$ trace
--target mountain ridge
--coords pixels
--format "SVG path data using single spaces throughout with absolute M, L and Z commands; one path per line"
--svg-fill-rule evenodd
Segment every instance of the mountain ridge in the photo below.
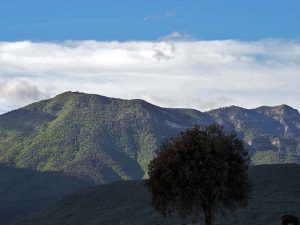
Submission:
M 29 168 L 44 171 L 61 170 L 68 174 L 83 177 L 91 178 L 97 183 L 105 183 L 118 180 L 141 179 L 147 171 L 147 167 L 161 141 L 195 125 L 206 126 L 213 123 L 218 123 L 222 125 L 228 130 L 233 130 L 245 143 L 250 152 L 253 164 L 286 163 L 300 163 L 300 117 L 298 111 L 286 105 L 272 107 L 264 106 L 252 109 L 246 109 L 235 106 L 225 107 L 203 112 L 194 109 L 174 108 L 165 108 L 152 104 L 140 99 L 127 100 L 77 92 L 65 92 L 52 98 L 33 103 L 19 109 L 0 115 L 0 162 L 16 168 Z

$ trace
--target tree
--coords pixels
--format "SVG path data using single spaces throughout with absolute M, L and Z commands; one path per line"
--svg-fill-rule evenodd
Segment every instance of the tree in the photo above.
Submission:
M 152 206 L 163 215 L 167 216 L 177 212 L 180 218 L 184 219 L 189 216 L 196 217 L 203 211 L 206 225 L 212 225 L 215 213 L 219 209 L 235 209 L 241 207 L 246 207 L 250 192 L 250 180 L 247 172 L 249 163 L 249 157 L 247 152 L 244 147 L 243 142 L 238 139 L 234 133 L 226 133 L 220 125 L 212 125 L 204 128 L 198 126 L 181 133 L 178 137 L 165 140 L 161 145 L 156 156 L 149 164 L 147 185 L 152 196 Z

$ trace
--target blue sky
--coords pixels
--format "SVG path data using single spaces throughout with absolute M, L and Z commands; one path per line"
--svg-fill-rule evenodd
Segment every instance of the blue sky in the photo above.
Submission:
M 162 36 L 175 32 L 186 33 L 198 39 L 211 40 L 229 39 L 246 40 L 256 40 L 269 38 L 300 39 L 300 0 L 294 0 L 181 0 L 175 1 L 165 0 L 40 0 L 1 0 L 0 9 L 0 41 L 18 41 L 22 40 L 41 41 L 86 40 L 117 40 L 121 41 L 134 40 L 155 40 Z
M 235 105 L 248 108 L 252 108 L 264 105 L 273 105 L 287 104 L 300 110 L 300 0 L 121 0 L 0 0 L 0 114 L 36 101 L 54 96 L 65 91 L 78 91 L 128 99 L 139 98 L 164 107 L 182 107 L 198 109 L 204 111 L 214 108 Z

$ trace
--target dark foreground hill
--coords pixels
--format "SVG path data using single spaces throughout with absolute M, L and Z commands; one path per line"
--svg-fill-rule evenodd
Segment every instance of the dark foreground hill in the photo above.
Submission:
M 171 225 L 182 224 L 175 218 L 164 219 L 150 208 L 150 196 L 142 181 L 124 181 L 100 186 L 93 187 L 68 196 L 62 199 L 29 219 L 17 222 L 16 225 L 116 225 L 153 225 L 160 224 Z M 292 164 L 284 165 L 263 165 L 250 168 L 250 175 L 253 182 L 253 196 L 247 209 L 239 211 L 227 217 L 218 219 L 217 223 L 222 224 L 244 224 L 242 225 L 280 224 L 280 216 L 284 214 L 292 214 L 300 216 L 300 165 Z
M 83 188 L 93 185 L 93 181 L 80 179 L 76 177 L 67 176 L 61 172 L 57 171 L 49 172 L 41 172 L 29 169 L 24 169 L 10 168 L 0 163 L 0 225 L 10 225 L 14 220 L 37 211 L 46 207 L 66 194 L 70 194 Z
M 235 106 L 213 110 L 205 113 L 190 109 L 174 109 L 158 107 L 142 100 L 125 100 L 74 92 L 67 92 L 50 99 L 38 102 L 0 116 L 0 162 L 11 167 L 22 168 L 29 168 L 40 171 L 62 171 L 66 174 L 72 175 L 82 178 L 90 178 L 96 183 L 105 183 L 120 180 L 139 179 L 143 178 L 149 162 L 152 158 L 157 147 L 163 138 L 175 135 L 181 131 L 196 125 L 206 125 L 216 122 L 224 125 L 227 129 L 236 131 L 245 142 L 251 154 L 253 164 L 282 163 L 300 162 L 300 117 L 298 111 L 286 105 L 274 107 L 262 107 L 255 109 L 245 109 Z

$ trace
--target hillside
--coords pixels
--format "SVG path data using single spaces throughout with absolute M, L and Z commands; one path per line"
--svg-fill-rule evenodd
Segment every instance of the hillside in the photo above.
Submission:
M 153 156 L 156 149 L 163 138 L 175 135 L 179 132 L 197 124 L 206 125 L 216 122 L 224 125 L 226 129 L 235 131 L 245 142 L 251 154 L 253 164 L 283 163 L 294 162 L 299 163 L 300 147 L 299 135 L 300 119 L 298 111 L 286 105 L 274 107 L 260 107 L 256 109 L 245 109 L 233 106 L 205 112 L 189 109 L 172 109 L 159 107 L 141 100 L 125 100 L 74 92 L 66 92 L 53 98 L 35 103 L 0 116 L 0 184 L 0 193 L 1 205 L 0 218 L 2 222 L 11 221 L 45 206 L 65 195 L 84 187 L 121 180 L 143 179 L 149 161 Z
M 196 124 L 208 124 L 212 122 L 208 116 L 195 110 L 183 109 L 164 109 L 141 100 L 124 100 L 109 98 L 101 96 L 67 92 L 48 100 L 42 101 L 0 116 L 0 161 L 13 167 L 22 168 L 30 168 L 44 171 L 49 170 L 62 170 L 69 174 L 81 177 L 90 177 L 97 183 L 104 183 L 122 179 L 141 179 L 149 161 L 154 156 L 154 151 L 162 139 L 176 134 L 180 131 Z
M 300 116 L 298 111 L 286 105 L 279 105 L 281 106 L 271 107 L 264 106 L 254 109 L 246 109 L 234 106 L 212 110 L 207 113 L 218 123 L 223 125 L 230 130 L 234 130 L 247 145 L 252 156 L 251 158 L 253 164 L 293 163 L 300 163 Z
M 67 92 L 50 99 L 38 102 L 2 115 L 0 115 L 0 162 L 11 167 L 20 168 L 28 168 L 40 171 L 62 171 L 66 174 L 91 179 L 96 183 L 105 183 L 120 180 L 140 179 L 144 176 L 148 163 L 152 158 L 157 147 L 163 138 L 175 135 L 179 132 L 197 124 L 206 125 L 216 122 L 220 123 L 230 130 L 234 130 L 246 142 L 252 157 L 252 163 L 255 164 L 300 162 L 300 119 L 299 112 L 286 105 L 275 107 L 262 107 L 255 109 L 245 109 L 233 106 L 205 112 L 189 109 L 173 109 L 159 107 L 141 100 L 125 100 L 74 92 Z
M 23 220 L 14 224 L 19 225 L 79 225 L 83 224 L 88 225 L 117 225 L 121 224 L 126 225 L 144 225 L 163 224 L 167 225 L 182 224 L 175 218 L 164 219 L 150 208 L 150 196 L 143 182 L 141 181 L 124 181 L 115 183 L 93 187 L 68 196 L 62 199 L 29 219 Z M 281 223 L 280 216 L 287 213 L 291 213 L 299 216 L 300 200 L 300 165 L 292 164 L 287 164 L 283 165 L 264 165 L 251 167 L 249 171 L 253 185 L 253 193 L 247 209 L 239 211 L 224 218 L 220 217 L 217 222 L 223 224 L 236 224 L 251 225 L 268 224 L 273 225 Z
M 93 185 L 93 181 L 80 179 L 76 177 L 67 176 L 62 173 L 57 171 L 49 172 L 41 172 L 29 169 L 23 169 L 11 168 L 1 164 L 0 165 L 0 225 L 11 225 L 12 221 L 46 207 L 63 196 L 74 192 L 86 187 Z

